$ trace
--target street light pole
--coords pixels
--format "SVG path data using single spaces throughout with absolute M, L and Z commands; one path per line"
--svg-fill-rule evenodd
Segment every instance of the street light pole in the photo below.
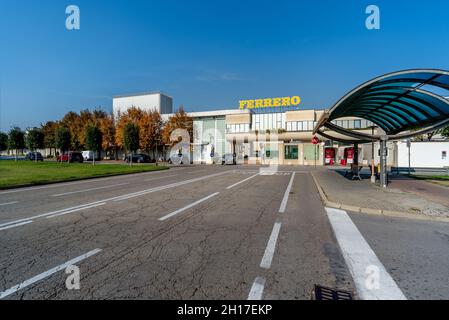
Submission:
M 411 173 L 411 140 L 409 139 L 407 140 L 408 154 L 408 174 L 410 177 Z
M 382 136 L 380 142 L 380 147 L 381 159 L 380 163 L 381 163 L 380 181 L 381 187 L 386 188 L 387 188 L 387 152 L 388 154 L 387 147 L 387 143 L 388 137 L 386 136 Z

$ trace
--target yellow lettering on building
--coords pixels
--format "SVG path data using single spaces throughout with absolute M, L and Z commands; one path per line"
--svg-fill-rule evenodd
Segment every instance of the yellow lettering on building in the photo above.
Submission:
M 272 99 L 264 99 L 264 106 L 265 108 L 272 107 Z
M 291 105 L 296 106 L 300 104 L 301 100 L 299 96 L 295 96 L 291 98 Z
M 282 98 L 282 105 L 283 107 L 290 106 L 290 102 L 291 98 L 289 97 L 284 97 L 286 98 Z
M 239 108 L 243 110 L 244 109 L 254 109 L 276 107 L 276 108 L 280 107 L 284 107 L 297 106 L 301 104 L 301 98 L 298 96 L 291 97 L 286 97 L 270 98 L 250 100 L 243 100 L 239 101 Z

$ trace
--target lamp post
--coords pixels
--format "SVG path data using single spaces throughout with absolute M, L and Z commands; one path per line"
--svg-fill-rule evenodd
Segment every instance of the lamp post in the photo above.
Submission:
M 372 143 L 372 151 L 371 168 L 371 182 L 374 183 L 376 182 L 375 171 L 375 157 L 374 159 L 375 145 L 373 140 Z M 375 125 L 371 127 L 372 131 L 372 135 L 374 136 Z
M 312 142 L 314 146 L 315 156 L 314 155 L 315 163 L 315 171 L 317 167 L 317 148 L 319 143 L 319 139 L 315 136 L 312 138 Z

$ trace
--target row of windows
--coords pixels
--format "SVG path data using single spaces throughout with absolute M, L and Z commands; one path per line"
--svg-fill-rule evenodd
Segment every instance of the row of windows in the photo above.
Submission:
M 298 121 L 294 122 L 287 122 L 286 129 L 288 131 L 298 132 L 299 131 L 313 131 L 314 128 L 317 122 L 313 121 Z
M 316 121 L 303 121 L 287 122 L 285 128 L 283 124 L 283 116 L 280 114 L 262 114 L 253 116 L 253 127 L 248 124 L 239 124 L 227 125 L 226 128 L 227 133 L 247 133 L 251 130 L 261 131 L 275 129 L 285 129 L 290 132 L 300 132 L 313 131 L 317 123 Z M 375 125 L 370 121 L 362 119 L 355 120 L 336 120 L 331 122 L 345 129 L 365 129 Z
M 253 124 L 253 129 L 259 131 L 269 130 L 276 129 L 283 129 L 283 125 L 285 122 L 285 114 L 281 113 L 269 113 L 267 114 L 255 114 L 252 116 Z
M 250 130 L 250 125 L 248 124 L 235 124 L 231 125 L 227 125 L 226 128 L 227 133 L 248 133 Z
M 374 124 L 370 121 L 362 119 L 358 119 L 356 120 L 336 120 L 332 121 L 332 123 L 343 128 L 348 129 L 365 129 L 374 126 Z

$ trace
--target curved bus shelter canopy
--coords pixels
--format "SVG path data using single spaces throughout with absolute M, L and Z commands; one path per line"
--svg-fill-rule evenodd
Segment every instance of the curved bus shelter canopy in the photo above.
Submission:
M 449 94 L 449 71 L 429 69 L 416 69 L 391 73 L 374 79 L 365 83 L 351 91 L 338 101 L 330 110 L 326 110 L 314 130 L 314 134 L 318 134 L 330 139 L 351 143 L 364 143 L 380 139 L 395 140 L 407 138 L 436 130 L 449 124 L 449 100 L 445 99 Z M 357 117 L 369 120 L 384 131 L 386 135 L 370 135 L 346 129 L 335 125 L 332 121 L 346 117 Z M 331 130 L 348 137 L 348 140 L 344 139 L 333 138 L 329 133 L 321 130 L 325 128 Z

